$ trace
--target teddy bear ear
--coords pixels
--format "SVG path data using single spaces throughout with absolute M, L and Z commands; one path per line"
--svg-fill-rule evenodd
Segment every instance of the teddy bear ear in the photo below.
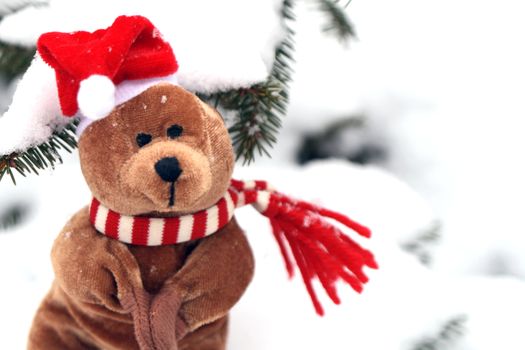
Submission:
M 54 70 L 46 64 L 40 57 L 36 56 L 31 65 L 20 81 L 14 94 L 12 102 L 8 110 L 0 119 L 0 155 L 8 155 L 15 152 L 23 152 L 29 148 L 47 142 L 54 132 L 65 127 L 71 120 L 62 116 L 59 102 Z

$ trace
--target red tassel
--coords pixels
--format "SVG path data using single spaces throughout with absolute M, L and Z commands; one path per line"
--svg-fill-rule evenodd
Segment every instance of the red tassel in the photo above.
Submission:
M 331 300 L 336 304 L 340 304 L 340 299 L 337 293 L 336 282 L 343 279 L 351 288 L 360 293 L 368 279 L 363 271 L 364 267 L 374 268 L 378 267 L 372 254 L 358 244 L 327 219 L 331 219 L 353 230 L 363 237 L 371 237 L 371 231 L 366 227 L 339 213 L 302 201 L 297 201 L 272 190 L 265 181 L 256 181 L 248 182 L 232 180 L 231 185 L 236 193 L 232 193 L 232 198 L 236 206 L 252 204 L 264 215 L 270 219 L 272 230 L 284 260 L 289 276 L 293 278 L 294 270 L 294 262 L 298 267 L 307 290 L 317 313 L 322 316 L 324 312 L 313 285 L 313 280 L 317 278 Z
M 267 209 L 263 214 L 270 219 L 274 236 L 275 236 L 284 259 L 289 275 L 293 277 L 293 265 L 285 240 L 301 273 L 302 278 L 317 313 L 322 316 L 324 312 L 313 285 L 312 281 L 317 278 L 332 301 L 336 304 L 340 303 L 336 288 L 336 282 L 341 279 L 347 283 L 357 292 L 361 292 L 368 279 L 362 270 L 366 266 L 372 268 L 378 267 L 372 254 L 343 233 L 340 229 L 329 222 L 326 218 L 332 219 L 355 231 L 365 237 L 370 237 L 371 233 L 369 229 L 355 222 L 342 214 L 301 201 L 295 201 L 278 193 L 272 193 Z

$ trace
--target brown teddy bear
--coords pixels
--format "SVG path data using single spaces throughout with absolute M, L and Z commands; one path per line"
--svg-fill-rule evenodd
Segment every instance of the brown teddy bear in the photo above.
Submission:
M 332 218 L 366 236 L 370 234 L 367 229 L 342 215 L 304 202 L 293 200 L 273 190 L 263 181 L 245 182 L 231 180 L 234 163 L 234 154 L 227 129 L 219 113 L 191 93 L 176 85 L 177 62 L 171 48 L 148 20 L 141 16 L 127 17 L 118 17 L 111 27 L 91 33 L 45 33 L 38 42 L 39 55 L 55 70 L 61 108 L 65 116 L 77 115 L 82 121 L 79 127 L 79 148 L 82 171 L 94 198 L 91 206 L 78 212 L 65 227 L 54 243 L 51 257 L 56 279 L 36 314 L 29 338 L 29 349 L 114 349 L 171 350 L 175 349 L 216 350 L 225 349 L 228 312 L 243 294 L 253 276 L 254 262 L 248 242 L 233 216 L 235 207 L 251 204 L 269 219 L 289 272 L 293 272 L 293 260 L 297 264 L 317 312 L 323 314 L 311 281 L 317 278 L 333 301 L 339 303 L 334 283 L 341 278 L 359 292 L 367 279 L 362 270 L 363 266 L 376 267 L 372 255 L 322 217 Z
M 57 280 L 37 313 L 30 336 L 30 349 L 175 349 L 180 338 L 179 349 L 224 349 L 228 310 L 238 301 L 252 278 L 254 264 L 250 247 L 234 219 L 218 232 L 208 237 L 174 245 L 149 246 L 127 245 L 99 234 L 89 221 L 89 208 L 84 208 L 71 219 L 54 243 L 52 261 Z M 231 141 L 220 115 L 192 94 L 179 87 L 159 83 L 117 108 L 107 117 L 89 126 L 80 138 L 79 147 L 82 170 L 93 195 L 113 210 L 132 215 L 152 213 L 157 217 L 166 217 L 195 212 L 213 206 L 229 187 L 234 163 Z M 174 194 L 170 186 L 175 182 Z M 170 102 L 162 105 L 163 98 Z

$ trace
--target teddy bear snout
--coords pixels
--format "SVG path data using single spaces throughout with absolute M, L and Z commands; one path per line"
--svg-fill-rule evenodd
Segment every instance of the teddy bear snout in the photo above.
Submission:
M 207 200 L 207 194 L 214 185 L 216 180 L 212 175 L 210 158 L 195 145 L 182 142 L 174 142 L 166 140 L 159 140 L 146 147 L 140 148 L 138 152 L 132 154 L 122 167 L 118 178 L 121 184 L 121 195 L 123 204 L 128 203 L 130 198 L 134 198 L 132 210 L 119 210 L 134 215 L 152 212 L 189 212 L 203 209 L 214 204 L 217 198 Z
M 175 183 L 182 173 L 182 170 L 179 162 L 176 157 L 165 157 L 158 161 L 155 165 L 155 171 L 163 181 L 171 183 Z

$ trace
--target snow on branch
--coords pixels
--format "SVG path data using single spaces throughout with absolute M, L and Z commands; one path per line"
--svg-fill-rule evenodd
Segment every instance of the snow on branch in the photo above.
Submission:
M 45 4 L 49 1 L 45 0 L 2 0 L 0 3 L 0 16 L 3 16 L 17 11 L 27 6 L 36 5 L 40 5 Z
M 78 122 L 74 121 L 61 130 L 54 132 L 48 141 L 29 148 L 21 152 L 14 152 L 4 156 L 0 156 L 0 182 L 7 174 L 16 185 L 16 180 L 14 174 L 16 172 L 25 177 L 29 173 L 33 173 L 38 175 L 39 171 L 50 167 L 53 168 L 58 163 L 63 163 L 59 151 L 64 150 L 71 153 L 77 146 L 75 134 L 77 123 Z

